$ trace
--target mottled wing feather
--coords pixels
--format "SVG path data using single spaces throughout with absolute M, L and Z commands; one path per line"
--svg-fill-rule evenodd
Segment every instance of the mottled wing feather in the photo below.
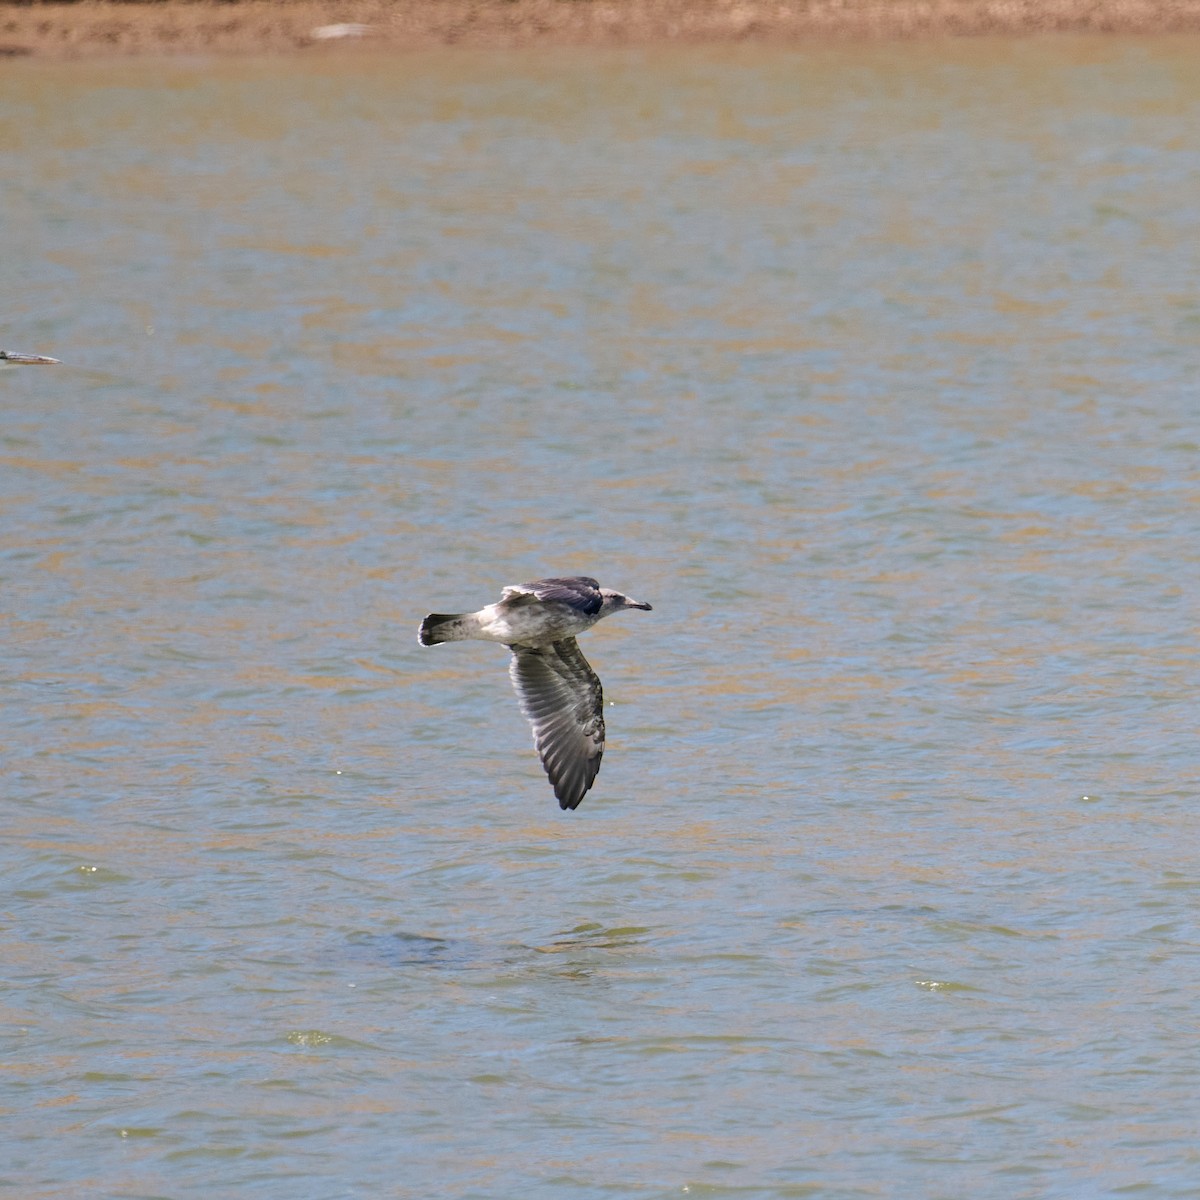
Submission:
M 534 592 L 521 586 L 505 586 L 502 591 L 500 603 L 509 606 L 521 606 L 536 603 L 538 598 Z
M 575 809 L 595 780 L 603 752 L 605 735 L 602 684 L 583 656 L 573 637 L 539 648 L 513 647 L 510 674 L 522 711 L 533 727 L 535 747 L 562 809 Z
M 517 604 L 527 604 L 535 600 L 549 603 L 554 602 L 563 603 L 589 616 L 593 615 L 600 610 L 603 600 L 598 581 L 590 577 L 552 577 L 515 586 L 505 587 L 502 592 L 502 603 Z

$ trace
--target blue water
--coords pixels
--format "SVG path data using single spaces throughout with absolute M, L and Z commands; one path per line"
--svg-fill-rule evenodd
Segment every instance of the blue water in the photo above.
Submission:
M 3 1185 L 21 1197 L 130 1197 L 946 1197 L 1198 1197 L 1196 593 L 1200 592 L 1200 303 L 1198 42 L 1183 38 L 398 56 L 3 66 L 0 344 L 66 360 L 0 374 L 0 743 L 5 747 Z M 605 622 L 581 643 L 605 683 L 609 745 L 596 786 L 575 814 L 555 805 L 494 645 L 417 646 L 424 613 L 480 607 L 511 582 L 578 571 L 655 605 Z

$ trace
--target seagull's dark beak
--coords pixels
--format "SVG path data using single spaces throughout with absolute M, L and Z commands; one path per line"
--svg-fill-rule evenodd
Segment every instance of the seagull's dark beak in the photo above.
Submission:
M 649 603 L 639 602 L 627 597 L 625 603 L 625 607 L 648 611 L 652 611 L 652 607 Z

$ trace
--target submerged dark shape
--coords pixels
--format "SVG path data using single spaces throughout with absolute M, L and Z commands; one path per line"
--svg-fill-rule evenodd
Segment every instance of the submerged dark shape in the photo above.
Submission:
M 595 780 L 603 753 L 605 734 L 602 685 L 581 652 L 574 638 L 603 618 L 622 609 L 652 610 L 650 605 L 602 587 L 592 577 L 553 577 L 504 588 L 500 601 L 471 614 L 429 614 L 421 624 L 418 639 L 424 647 L 457 640 L 489 640 L 507 645 L 511 649 L 510 676 L 523 713 L 532 725 L 535 747 L 562 809 L 575 809 Z

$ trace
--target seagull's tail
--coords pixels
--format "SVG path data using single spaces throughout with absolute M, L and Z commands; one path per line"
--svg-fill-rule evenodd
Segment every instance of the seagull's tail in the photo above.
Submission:
M 419 643 L 424 646 L 430 646 L 450 641 L 463 640 L 470 636 L 465 618 L 474 614 L 429 614 L 421 624 L 418 636 Z

